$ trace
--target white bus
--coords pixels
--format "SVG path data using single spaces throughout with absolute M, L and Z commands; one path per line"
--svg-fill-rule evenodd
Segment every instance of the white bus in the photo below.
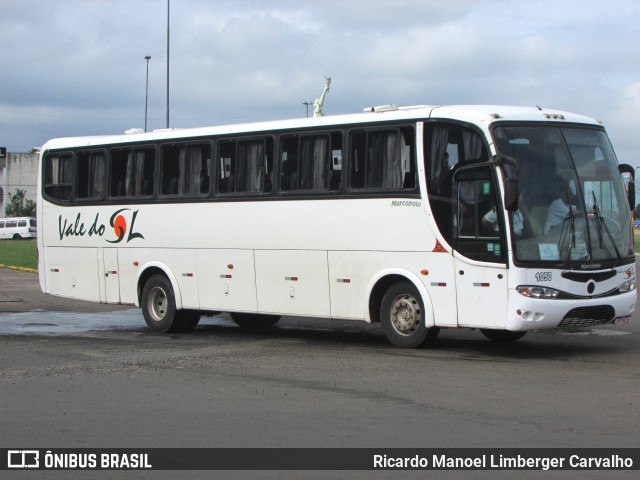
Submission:
M 37 222 L 35 218 L 29 217 L 8 217 L 6 218 L 0 218 L 0 239 L 22 239 L 35 238 L 37 233 Z
M 372 107 L 359 114 L 114 136 L 50 140 L 41 150 L 38 208 L 39 277 L 44 293 L 98 302 L 139 305 L 149 328 L 162 332 L 192 330 L 203 313 L 226 312 L 242 327 L 272 326 L 283 315 L 380 322 L 391 344 L 411 348 L 433 341 L 440 328 L 477 327 L 492 341 L 512 341 L 532 330 L 627 323 L 636 305 L 636 275 L 630 209 L 614 152 L 601 123 L 582 116 L 538 108 L 495 106 Z

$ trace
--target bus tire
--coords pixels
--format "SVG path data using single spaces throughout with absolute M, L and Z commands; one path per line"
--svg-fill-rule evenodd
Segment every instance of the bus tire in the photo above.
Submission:
M 492 341 L 498 343 L 505 343 L 514 342 L 518 340 L 524 336 L 528 332 L 518 331 L 500 330 L 494 329 L 480 329 L 481 333 L 487 338 Z
M 233 321 L 240 327 L 250 329 L 256 329 L 267 328 L 275 325 L 280 320 L 281 316 L 277 315 L 271 315 L 247 313 L 231 312 L 230 315 Z
M 22 238 L 21 234 L 15 233 L 12 238 L 15 240 L 21 240 Z
M 403 348 L 414 348 L 425 346 L 435 340 L 439 332 L 439 327 L 427 327 L 426 323 L 424 303 L 416 287 L 408 281 L 403 281 L 392 285 L 383 296 L 380 309 L 380 317 L 384 333 L 387 338 L 393 345 Z
M 176 306 L 174 290 L 170 282 L 164 275 L 157 274 L 151 276 L 145 283 L 142 292 L 142 300 L 141 304 L 144 319 L 147 325 L 151 330 L 162 333 L 182 332 L 190 330 L 196 327 L 200 317 L 199 312 L 187 310 L 177 310 Z

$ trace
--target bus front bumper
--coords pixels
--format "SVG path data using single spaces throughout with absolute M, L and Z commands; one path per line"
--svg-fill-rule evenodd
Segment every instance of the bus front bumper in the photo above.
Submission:
M 635 310 L 637 295 L 635 290 L 621 294 L 598 298 L 569 300 L 561 299 L 537 299 L 525 297 L 514 290 L 510 290 L 509 297 L 506 329 L 513 331 L 526 331 L 558 328 L 581 327 L 587 327 L 596 325 L 629 323 L 631 316 Z

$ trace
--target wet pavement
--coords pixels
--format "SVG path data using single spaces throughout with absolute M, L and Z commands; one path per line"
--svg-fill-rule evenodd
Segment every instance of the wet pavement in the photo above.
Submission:
M 33 273 L 7 269 L 0 269 L 0 313 L 9 313 L 41 311 L 90 312 L 111 312 L 136 308 L 132 306 L 112 305 L 102 304 L 46 295 L 41 290 L 39 284 L 38 273 Z
M 133 330 L 146 328 L 140 310 L 133 306 L 109 305 L 57 297 L 43 294 L 39 286 L 38 275 L 34 273 L 5 269 L 0 269 L 0 334 L 57 334 L 61 335 L 92 331 L 109 330 Z
M 113 312 L 93 313 L 78 313 L 47 311 L 40 311 L 9 313 L 0 313 L 0 335 L 36 334 L 41 335 L 66 335 L 91 331 L 122 330 L 136 331 L 146 328 L 139 309 L 131 309 L 114 314 Z

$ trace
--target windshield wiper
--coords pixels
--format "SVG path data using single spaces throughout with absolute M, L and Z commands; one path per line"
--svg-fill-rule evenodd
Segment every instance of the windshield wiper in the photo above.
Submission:
M 569 212 L 564 220 L 566 222 L 568 219 L 569 223 L 568 231 L 569 235 L 569 244 L 567 247 L 567 253 L 564 260 L 567 265 L 571 259 L 571 250 L 576 249 L 576 217 L 573 211 L 573 207 L 569 204 Z M 560 246 L 561 250 L 564 243 L 564 239 L 562 235 L 560 235 Z
M 602 215 L 594 192 L 592 191 L 592 196 L 594 203 L 593 207 L 594 211 L 595 219 L 597 226 L 597 232 L 599 243 L 599 248 L 603 249 L 603 230 L 607 235 L 615 251 L 618 260 L 620 260 L 621 256 L 618 249 L 614 239 L 610 231 L 607 226 L 605 221 Z

